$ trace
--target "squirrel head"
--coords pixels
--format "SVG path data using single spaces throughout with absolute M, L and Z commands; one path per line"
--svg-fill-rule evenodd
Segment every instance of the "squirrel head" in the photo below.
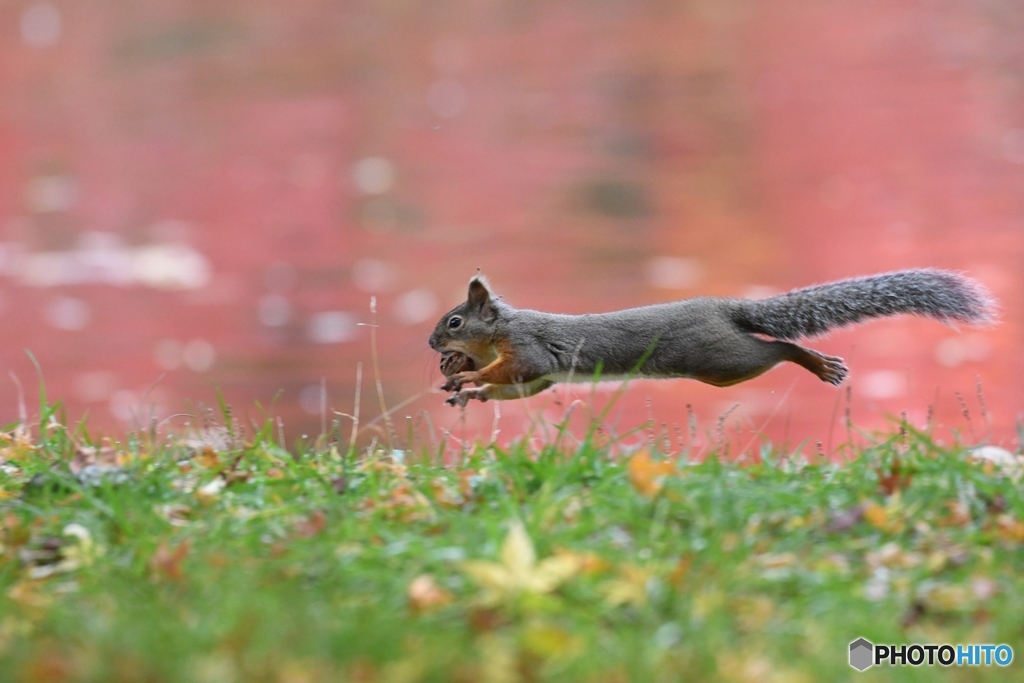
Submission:
M 429 339 L 430 347 L 438 352 L 459 351 L 469 355 L 481 367 L 490 362 L 492 354 L 491 341 L 499 313 L 499 307 L 492 295 L 486 281 L 480 274 L 470 279 L 466 301 L 448 312 L 440 319 Z

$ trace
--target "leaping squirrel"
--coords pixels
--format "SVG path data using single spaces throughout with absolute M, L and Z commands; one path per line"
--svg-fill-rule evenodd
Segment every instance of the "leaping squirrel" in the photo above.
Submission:
M 936 269 L 914 269 L 847 279 L 799 289 L 761 300 L 701 297 L 605 313 L 568 315 L 515 308 L 493 296 L 485 279 L 479 275 L 470 279 L 467 300 L 443 316 L 428 340 L 431 347 L 442 354 L 441 367 L 448 380 L 441 389 L 455 393 L 445 402 L 464 407 L 469 400 L 509 400 L 533 395 L 563 380 L 589 381 L 599 371 L 603 379 L 635 375 L 654 378 L 692 378 L 721 388 L 754 378 L 783 361 L 795 362 L 828 383 L 839 385 L 849 372 L 842 359 L 796 345 L 789 340 L 821 335 L 832 329 L 872 318 L 906 314 L 924 315 L 948 324 L 982 325 L 994 322 L 996 303 L 984 286 L 960 274 Z

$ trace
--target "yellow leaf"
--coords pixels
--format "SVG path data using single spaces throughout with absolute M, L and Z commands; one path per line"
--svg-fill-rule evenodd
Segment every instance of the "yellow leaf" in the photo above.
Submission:
M 636 490 L 644 496 L 653 497 L 660 493 L 666 477 L 676 473 L 675 463 L 668 461 L 654 461 L 648 450 L 640 450 L 631 457 L 627 464 L 627 471 L 631 482 Z
M 647 602 L 648 584 L 653 575 L 649 571 L 635 565 L 626 564 L 621 567 L 619 577 L 610 581 L 604 585 L 605 603 L 611 606 L 616 606 L 629 604 L 637 606 L 642 606 Z
M 765 553 L 756 557 L 759 565 L 764 569 L 773 570 L 783 569 L 793 567 L 797 562 L 797 558 L 795 554 L 790 552 L 785 552 L 781 553 Z
M 562 553 L 546 558 L 538 563 L 533 545 L 522 524 L 518 521 L 512 525 L 499 553 L 500 561 L 474 560 L 463 562 L 459 567 L 485 589 L 484 602 L 492 604 L 523 593 L 545 594 L 550 592 L 580 571 L 583 562 L 574 554 Z
M 516 522 L 512 526 L 503 544 L 501 551 L 501 561 L 512 573 L 521 575 L 529 571 L 537 561 L 533 545 L 521 522 Z
M 730 612 L 736 615 L 741 629 L 749 633 L 764 633 L 776 611 L 776 605 L 771 599 L 765 596 L 740 596 L 731 601 Z
M 885 530 L 888 524 L 888 516 L 885 508 L 874 502 L 870 502 L 864 506 L 863 514 L 864 518 L 869 524 L 879 529 Z
M 923 597 L 928 608 L 938 612 L 947 613 L 954 613 L 973 608 L 974 602 L 972 591 L 968 586 L 953 584 L 937 584 L 927 591 Z
M 996 518 L 996 533 L 1001 540 L 1007 543 L 1015 544 L 1024 543 L 1024 523 L 1009 514 L 1003 513 Z
M 484 588 L 493 589 L 501 591 L 511 587 L 512 581 L 512 576 L 506 567 L 498 563 L 484 560 L 472 560 L 461 563 L 461 570 L 468 575 Z
M 864 520 L 879 530 L 890 533 L 898 533 L 904 530 L 907 511 L 903 508 L 900 492 L 896 491 L 889 496 L 885 507 L 873 501 L 866 501 L 862 506 Z
M 522 647 L 527 653 L 546 659 L 563 656 L 575 649 L 579 644 L 572 634 L 558 627 L 538 622 L 531 622 L 524 627 L 521 638 Z
M 579 572 L 581 565 L 579 558 L 571 555 L 562 554 L 547 558 L 541 561 L 532 572 L 527 573 L 527 586 L 530 591 L 541 593 L 548 593 Z
M 478 639 L 476 643 L 480 665 L 480 671 L 479 680 L 483 683 L 518 683 L 521 679 L 518 671 L 516 651 L 506 638 L 493 634 L 486 634 Z
M 193 460 L 202 466 L 208 469 L 213 469 L 218 468 L 221 464 L 220 460 L 215 450 L 211 446 L 207 446 L 194 456 Z

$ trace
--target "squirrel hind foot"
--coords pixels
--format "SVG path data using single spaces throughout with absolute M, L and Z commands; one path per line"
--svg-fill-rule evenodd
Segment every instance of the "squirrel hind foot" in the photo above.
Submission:
M 801 352 L 792 360 L 812 372 L 822 380 L 834 385 L 840 385 L 848 375 L 849 370 L 843 359 L 800 347 L 796 347 Z

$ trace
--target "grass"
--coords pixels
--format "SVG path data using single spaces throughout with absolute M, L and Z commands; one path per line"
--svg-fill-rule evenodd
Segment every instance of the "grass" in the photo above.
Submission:
M 717 681 L 928 680 L 1006 680 L 1018 667 L 874 668 L 860 674 L 847 665 L 847 644 L 861 635 L 876 643 L 1023 643 L 1024 631 L 1024 495 L 1019 484 L 1020 466 L 973 462 L 964 448 L 939 448 L 924 434 L 905 431 L 877 441 L 844 464 L 816 463 L 763 446 L 757 463 L 734 464 L 711 455 L 697 462 L 601 443 L 596 431 L 580 442 L 555 446 L 472 447 L 446 467 L 431 453 L 391 452 L 376 446 L 357 451 L 327 439 L 285 450 L 272 423 L 248 436 L 219 427 L 173 438 L 144 433 L 94 444 L 83 427 L 66 429 L 44 403 L 38 428 L 12 424 L 0 438 L 0 681 L 280 681 L 466 681 Z

